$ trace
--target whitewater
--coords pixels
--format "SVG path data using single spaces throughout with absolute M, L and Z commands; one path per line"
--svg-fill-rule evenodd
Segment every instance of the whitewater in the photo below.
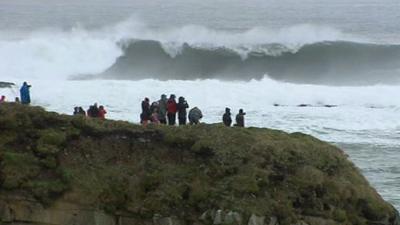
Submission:
M 209 4 L 205 0 L 195 11 L 180 1 L 170 1 L 171 6 L 158 11 L 157 4 L 121 1 L 117 4 L 106 1 L 78 3 L 74 1 L 70 3 L 49 2 L 31 12 L 32 2 L 23 0 L 19 5 L 0 3 L 0 47 L 0 81 L 12 81 L 18 85 L 11 89 L 0 89 L 0 94 L 12 99 L 18 95 L 18 86 L 27 80 L 32 86 L 31 92 L 33 104 L 62 114 L 72 114 L 74 106 L 82 106 L 86 109 L 95 102 L 105 106 L 108 118 L 139 123 L 140 103 L 145 96 L 157 101 L 161 94 L 185 96 L 190 106 L 200 108 L 204 115 L 203 123 L 220 123 L 225 107 L 230 107 L 235 114 L 242 107 L 246 112 L 246 125 L 283 130 L 287 132 L 304 132 L 341 147 L 383 197 L 400 210 L 400 97 L 400 38 L 397 34 L 397 24 L 392 24 L 396 17 L 397 2 L 389 0 L 382 11 L 386 12 L 387 19 L 383 20 L 381 15 L 362 13 L 371 8 L 375 9 L 380 3 L 373 0 L 359 1 L 358 9 L 347 15 L 352 18 L 344 21 L 344 16 L 337 12 L 347 12 L 345 1 L 332 1 L 326 10 L 319 2 L 310 1 L 313 6 L 320 9 L 319 14 L 304 4 L 292 1 L 261 3 L 247 11 L 242 10 L 248 6 L 236 1 L 216 14 L 209 13 L 210 8 L 223 5 L 222 1 Z M 65 9 L 67 19 L 55 17 L 60 8 Z M 290 6 L 308 13 L 300 14 L 291 13 Z M 27 18 L 16 16 L 10 12 L 27 12 Z M 143 20 L 131 15 L 137 12 Z M 193 15 L 185 15 L 185 11 L 193 11 Z

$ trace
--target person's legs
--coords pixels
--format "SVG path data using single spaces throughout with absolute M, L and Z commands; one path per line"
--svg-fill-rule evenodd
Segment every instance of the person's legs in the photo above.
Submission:
M 168 125 L 172 125 L 171 126 L 175 125 L 175 119 L 176 121 L 175 114 L 171 113 L 169 113 L 167 114 L 168 118 Z
M 176 123 L 176 113 L 172 114 L 172 125 L 175 125 Z
M 159 120 L 161 124 L 167 124 L 167 123 L 166 119 L 161 119 Z

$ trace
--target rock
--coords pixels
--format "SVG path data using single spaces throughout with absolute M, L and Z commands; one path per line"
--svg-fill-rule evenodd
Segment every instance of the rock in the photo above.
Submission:
M 215 214 L 215 216 L 213 222 L 214 225 L 222 224 L 223 223 L 222 218 L 223 218 L 222 211 L 223 210 L 217 210 Z
M 272 217 L 271 216 L 270 221 L 268 225 L 279 225 L 277 217 Z
M 180 225 L 181 223 L 177 218 L 171 217 L 164 217 L 160 218 L 156 217 L 158 218 L 153 218 L 153 224 L 156 225 Z
M 151 225 L 153 224 L 151 220 L 147 221 L 146 221 L 142 219 L 138 219 L 130 217 L 121 216 L 118 220 L 118 224 L 116 225 L 139 225 L 137 224 L 144 225 Z
M 223 223 L 225 224 L 229 224 L 240 225 L 242 224 L 242 218 L 240 214 L 236 212 L 230 211 L 225 215 Z
M 209 218 L 209 211 L 208 210 L 204 212 L 199 218 L 199 219 L 203 221 L 207 221 Z
M 335 221 L 330 219 L 327 219 L 319 217 L 314 217 L 308 216 L 303 219 L 308 223 L 306 224 L 313 225 L 338 225 L 340 224 Z
M 313 105 L 309 104 L 301 104 L 297 105 L 297 107 L 310 107 Z
M 16 84 L 9 82 L 0 82 L 0 88 L 10 88 L 14 86 Z
M 14 201 L 5 206 L 3 204 L 3 209 L 8 208 L 2 216 L 7 216 L 7 210 L 9 210 L 11 215 L 7 218 L 9 222 L 20 221 L 25 221 L 30 223 L 43 224 L 66 225 L 79 225 L 83 224 L 104 225 L 115 225 L 115 221 L 114 217 L 93 209 L 82 208 L 82 206 L 75 205 L 69 203 L 59 202 L 55 204 L 49 208 L 44 208 L 40 203 L 36 202 L 20 200 Z
M 89 120 L 50 113 L 39 107 L 28 107 L 17 104 L 4 103 L 0 108 L 0 159 L 1 163 L 0 216 L 11 224 L 18 220 L 33 224 L 62 225 L 113 225 L 146 224 L 163 225 L 180 224 L 181 220 L 160 215 L 176 215 L 186 222 L 221 225 L 225 224 L 242 225 L 278 225 L 278 220 L 252 215 L 255 206 L 262 206 L 262 212 L 274 212 L 283 218 L 287 216 L 300 219 L 308 225 L 339 225 L 335 220 L 350 224 L 361 220 L 368 224 L 399 225 L 399 219 L 393 207 L 382 199 L 343 152 L 333 145 L 301 133 L 291 133 L 261 128 L 233 129 L 218 125 L 204 124 L 194 127 L 188 126 L 174 127 L 156 126 L 147 128 L 121 121 L 111 121 Z M 239 213 L 215 209 L 228 209 L 233 205 L 243 215 L 251 215 L 250 220 L 243 220 Z M 53 146 L 60 151 L 37 153 L 40 146 Z M 324 215 L 324 218 L 303 216 L 307 209 L 307 215 Z M 50 168 L 44 158 L 56 161 Z M 208 205 L 210 209 L 202 214 L 198 210 Z M 159 212 L 152 222 L 151 212 Z M 114 215 L 106 215 L 101 209 L 106 209 Z M 128 217 L 117 221 L 114 217 Z M 204 156 L 203 152 L 213 152 Z M 351 205 L 343 208 L 344 203 Z M 14 193 L 18 198 L 10 197 Z M 308 201 L 313 204 L 303 205 Z
M 300 221 L 294 224 L 292 225 L 309 225 L 303 221 Z
M 253 213 L 249 219 L 248 224 L 249 225 L 264 225 L 265 221 L 265 216 L 257 216 L 254 214 Z
M 8 206 L 6 202 L 2 201 L 0 203 L 0 217 L 2 222 L 12 222 L 13 220 L 13 218 L 11 210 Z
M 393 220 L 393 225 L 400 225 L 400 216 L 398 211 L 396 209 L 395 215 L 394 222 Z

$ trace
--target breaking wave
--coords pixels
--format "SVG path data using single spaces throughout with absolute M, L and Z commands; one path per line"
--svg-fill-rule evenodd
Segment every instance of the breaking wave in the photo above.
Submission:
M 393 83 L 398 81 L 400 64 L 400 45 L 392 44 L 377 44 L 339 31 L 333 28 L 309 25 L 300 25 L 277 29 L 271 29 L 258 27 L 243 31 L 215 30 L 200 26 L 190 25 L 177 28 L 171 27 L 153 28 L 133 18 L 116 25 L 90 30 L 80 27 L 67 31 L 55 28 L 20 34 L 13 38 L 13 31 L 1 31 L 0 36 L 0 76 L 11 80 L 20 79 L 50 79 L 87 78 L 126 79 L 132 80 L 149 79 L 169 80 L 173 79 L 192 80 L 201 79 L 242 80 L 260 79 L 267 75 L 275 79 L 303 83 L 344 84 L 362 84 Z
M 171 54 L 169 49 L 166 49 L 166 45 L 158 41 L 144 40 L 134 40 L 121 44 L 125 54 L 118 58 L 115 64 L 103 73 L 102 77 L 134 80 L 152 78 L 164 80 L 173 79 L 180 79 L 185 80 L 214 78 L 226 80 L 242 80 L 261 79 L 267 74 L 274 79 L 304 83 L 343 84 L 363 84 L 392 83 L 400 79 L 400 45 L 384 45 L 343 41 L 326 41 L 292 47 L 280 43 L 260 44 L 249 47 L 239 45 L 234 48 L 223 46 L 208 46 L 192 45 L 185 43 L 173 49 L 180 49 Z

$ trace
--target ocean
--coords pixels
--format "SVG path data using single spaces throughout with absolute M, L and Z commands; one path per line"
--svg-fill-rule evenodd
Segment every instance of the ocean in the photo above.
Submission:
M 31 92 L 34 105 L 39 105 L 56 112 L 71 114 L 74 106 L 87 107 L 95 102 L 104 105 L 108 111 L 107 118 L 139 122 L 140 103 L 144 96 L 156 101 L 163 93 L 185 96 L 191 107 L 198 106 L 205 116 L 202 122 L 213 123 L 220 122 L 225 107 L 230 107 L 235 112 L 242 108 L 246 111 L 246 126 L 266 127 L 291 132 L 304 132 L 341 147 L 383 197 L 400 210 L 400 95 L 400 5 L 398 0 L 250 0 L 246 1 L 236 0 L 173 0 L 169 1 L 153 0 L 120 1 L 102 0 L 71 1 L 51 0 L 2 0 L 0 4 L 0 80 L 21 84 L 25 80 L 33 85 Z M 0 89 L 0 94 L 12 99 L 18 94 L 18 88 L 10 89 Z

